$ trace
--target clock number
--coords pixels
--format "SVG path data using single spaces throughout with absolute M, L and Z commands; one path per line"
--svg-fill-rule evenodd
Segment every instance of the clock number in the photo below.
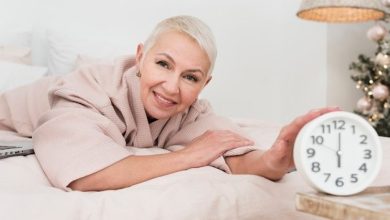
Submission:
M 345 130 L 345 121 L 343 120 L 335 120 L 333 121 L 334 127 L 335 129 L 340 130 Z
M 355 173 L 353 174 L 351 174 L 351 178 L 350 182 L 353 183 L 359 182 L 358 181 L 357 174 Z
M 326 177 L 325 182 L 327 182 L 331 175 L 331 173 L 324 173 L 324 174 Z
M 312 165 L 312 171 L 317 173 L 318 172 L 320 171 L 320 163 L 318 162 L 313 162 Z
M 360 136 L 362 139 L 360 143 L 361 144 L 367 145 L 365 144 L 367 144 L 366 140 L 367 142 L 367 135 L 360 135 Z
M 355 134 L 356 130 L 355 125 L 351 125 L 352 129 L 352 133 Z
M 367 172 L 367 168 L 366 163 L 363 163 L 359 168 L 360 171 Z
M 308 148 L 306 151 L 308 155 L 308 158 L 310 158 L 314 157 L 315 153 L 315 150 L 312 148 Z
M 372 151 L 368 149 L 366 149 L 364 150 L 365 154 L 364 159 L 371 159 L 372 157 L 371 151 L 372 153 Z
M 321 125 L 322 131 L 322 133 L 331 133 L 331 125 L 327 124 L 329 125 L 325 125 L 323 124 Z
M 322 145 L 324 141 L 324 138 L 321 136 L 311 136 L 312 140 L 312 143 L 315 144 Z
M 341 187 L 345 185 L 344 184 L 342 177 L 340 177 L 336 179 L 335 183 L 337 187 Z

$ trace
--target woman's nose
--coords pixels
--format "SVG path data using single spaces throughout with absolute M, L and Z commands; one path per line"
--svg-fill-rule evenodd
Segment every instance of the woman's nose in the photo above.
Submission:
M 172 76 L 167 77 L 164 83 L 163 82 L 163 86 L 167 93 L 171 94 L 175 94 L 179 93 L 179 81 L 180 77 L 175 75 L 175 74 L 170 75 Z

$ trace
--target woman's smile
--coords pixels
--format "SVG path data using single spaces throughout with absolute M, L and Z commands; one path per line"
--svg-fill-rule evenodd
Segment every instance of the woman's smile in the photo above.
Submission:
M 176 105 L 177 103 L 177 102 L 170 98 L 168 98 L 162 94 L 155 91 L 153 91 L 153 93 L 156 103 L 161 107 L 166 108 L 170 108 Z

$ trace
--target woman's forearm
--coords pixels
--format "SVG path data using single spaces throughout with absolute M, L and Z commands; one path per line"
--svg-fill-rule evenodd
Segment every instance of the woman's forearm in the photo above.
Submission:
M 279 169 L 275 169 L 264 156 L 266 152 L 259 150 L 255 150 L 242 155 L 226 157 L 225 159 L 230 169 L 233 174 L 251 174 L 261 176 L 274 181 L 281 179 L 285 173 L 280 171 Z
M 74 190 L 85 191 L 98 191 L 116 189 L 124 188 L 139 183 L 161 176 L 191 168 L 191 166 L 183 155 L 179 153 L 173 152 L 172 153 L 143 156 L 130 156 L 111 165 L 97 172 L 81 178 L 74 181 L 69 184 L 69 187 Z

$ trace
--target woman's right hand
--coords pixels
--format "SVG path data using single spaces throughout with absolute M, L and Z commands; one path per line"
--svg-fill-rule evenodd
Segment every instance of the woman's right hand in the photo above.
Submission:
M 198 137 L 194 139 L 182 149 L 176 152 L 183 154 L 187 158 L 190 163 L 190 167 L 200 167 L 209 165 L 213 161 L 224 154 L 225 152 L 235 148 L 252 145 L 254 145 L 254 142 L 238 134 L 231 131 L 225 130 L 215 130 L 211 131 L 209 130 L 204 133 Z

